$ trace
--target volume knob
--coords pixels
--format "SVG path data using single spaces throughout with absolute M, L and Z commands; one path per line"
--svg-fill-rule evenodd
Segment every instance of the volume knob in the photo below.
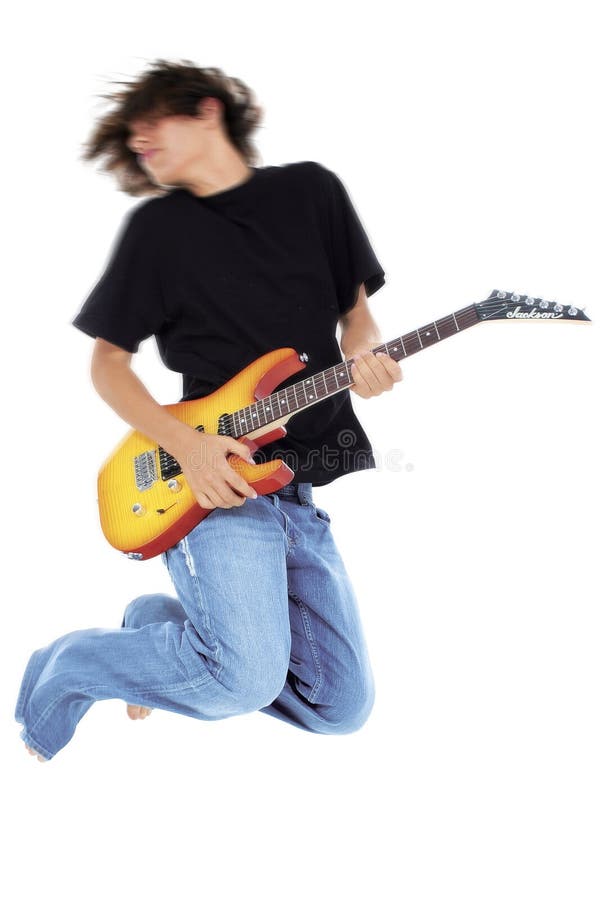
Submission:
M 135 503 L 132 507 L 132 511 L 135 515 L 140 516 L 144 515 L 146 510 L 145 509 L 143 505 L 139 503 Z
M 167 485 L 170 490 L 174 492 L 177 492 L 181 490 L 181 485 L 176 479 L 172 479 L 168 481 Z

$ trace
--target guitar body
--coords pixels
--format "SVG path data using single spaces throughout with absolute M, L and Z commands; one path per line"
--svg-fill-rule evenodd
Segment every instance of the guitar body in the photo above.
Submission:
M 98 478 L 98 498 L 101 527 L 105 537 L 112 546 L 135 559 L 149 559 L 165 551 L 176 543 L 213 511 L 200 506 L 182 474 L 169 477 L 161 472 L 161 452 L 157 443 L 133 428 L 117 446 L 101 467 Z M 280 348 L 259 357 L 213 393 L 205 397 L 163 406 L 174 416 L 194 428 L 206 433 L 219 434 L 219 419 L 224 414 L 230 414 L 268 396 L 282 382 L 306 366 L 293 348 Z M 292 480 L 294 473 L 281 459 L 253 465 L 233 453 L 228 457 L 229 465 L 261 495 L 277 490 Z M 285 436 L 288 415 L 239 439 L 252 450 Z

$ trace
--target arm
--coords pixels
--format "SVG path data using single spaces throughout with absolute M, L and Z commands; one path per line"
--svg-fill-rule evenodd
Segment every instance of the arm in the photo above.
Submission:
M 154 399 L 131 368 L 131 353 L 101 338 L 96 338 L 91 362 L 91 378 L 96 391 L 115 412 L 135 429 L 152 439 L 176 458 L 188 483 L 200 505 L 205 508 L 240 506 L 249 497 L 256 497 L 256 493 L 241 476 L 234 471 L 225 458 L 228 453 L 233 453 L 252 463 L 250 448 L 233 438 L 199 432 L 174 416 Z M 242 493 L 241 498 L 233 489 Z
M 123 419 L 134 428 L 155 441 L 178 459 L 178 454 L 194 432 L 192 428 L 172 415 L 157 403 L 131 368 L 132 353 L 100 338 L 96 338 L 91 363 L 91 376 L 94 387 L 103 400 Z
M 340 346 L 345 360 L 363 351 L 369 351 L 374 347 L 382 343 L 382 339 L 377 325 L 369 308 L 364 284 L 360 284 L 357 302 L 347 314 L 340 317 L 341 333 Z
M 360 287 L 356 303 L 348 313 L 340 317 L 341 333 L 340 346 L 345 360 L 352 357 L 355 361 L 351 367 L 351 373 L 354 383 L 349 390 L 365 398 L 379 395 L 384 390 L 391 390 L 395 382 L 402 380 L 402 372 L 399 364 L 387 354 L 381 353 L 376 356 L 371 353 L 371 349 L 383 343 L 380 332 L 369 308 L 364 283 Z

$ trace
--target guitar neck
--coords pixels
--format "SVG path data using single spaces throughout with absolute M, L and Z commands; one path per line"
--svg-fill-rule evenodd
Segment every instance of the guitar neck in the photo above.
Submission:
M 306 379 L 297 382 L 231 414 L 226 433 L 237 438 L 328 398 L 342 391 L 349 389 L 353 382 L 350 371 L 353 359 L 349 358 Z M 384 352 L 394 360 L 399 361 L 482 321 L 474 305 L 472 304 L 447 316 L 371 349 L 373 353 Z

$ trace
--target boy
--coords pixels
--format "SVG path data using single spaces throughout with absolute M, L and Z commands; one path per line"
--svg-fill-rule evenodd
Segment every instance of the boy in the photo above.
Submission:
M 285 459 L 295 473 L 292 483 L 261 497 L 226 461 L 231 452 L 252 461 L 250 451 L 234 438 L 200 432 L 176 419 L 154 400 L 130 367 L 140 342 L 154 334 L 164 364 L 183 375 L 183 400 L 208 395 L 266 351 L 289 345 L 309 355 L 306 368 L 278 389 L 341 361 L 353 356 L 351 389 L 361 397 L 376 396 L 402 378 L 399 365 L 389 357 L 369 352 L 382 340 L 365 301 L 386 280 L 344 187 L 335 174 L 314 161 L 258 168 L 250 135 L 262 117 L 247 86 L 215 69 L 161 60 L 114 98 L 117 107 L 97 124 L 84 159 L 105 155 L 123 191 L 152 196 L 129 213 L 106 270 L 72 323 L 95 340 L 90 373 L 96 391 L 128 424 L 146 434 L 176 458 L 199 504 L 213 512 L 162 556 L 178 595 L 144 594 L 128 604 L 120 628 L 75 630 L 31 654 L 15 708 L 25 746 L 42 761 L 50 759 L 71 739 L 77 724 L 96 699 L 122 698 L 131 718 L 144 718 L 153 706 L 207 720 L 259 710 L 313 733 L 345 734 L 364 724 L 374 702 L 373 680 L 354 593 L 331 533 L 329 515 L 312 501 L 312 486 L 375 465 L 369 441 L 353 411 L 347 390 L 304 410 L 287 422 L 287 436 L 262 447 L 253 457 Z

